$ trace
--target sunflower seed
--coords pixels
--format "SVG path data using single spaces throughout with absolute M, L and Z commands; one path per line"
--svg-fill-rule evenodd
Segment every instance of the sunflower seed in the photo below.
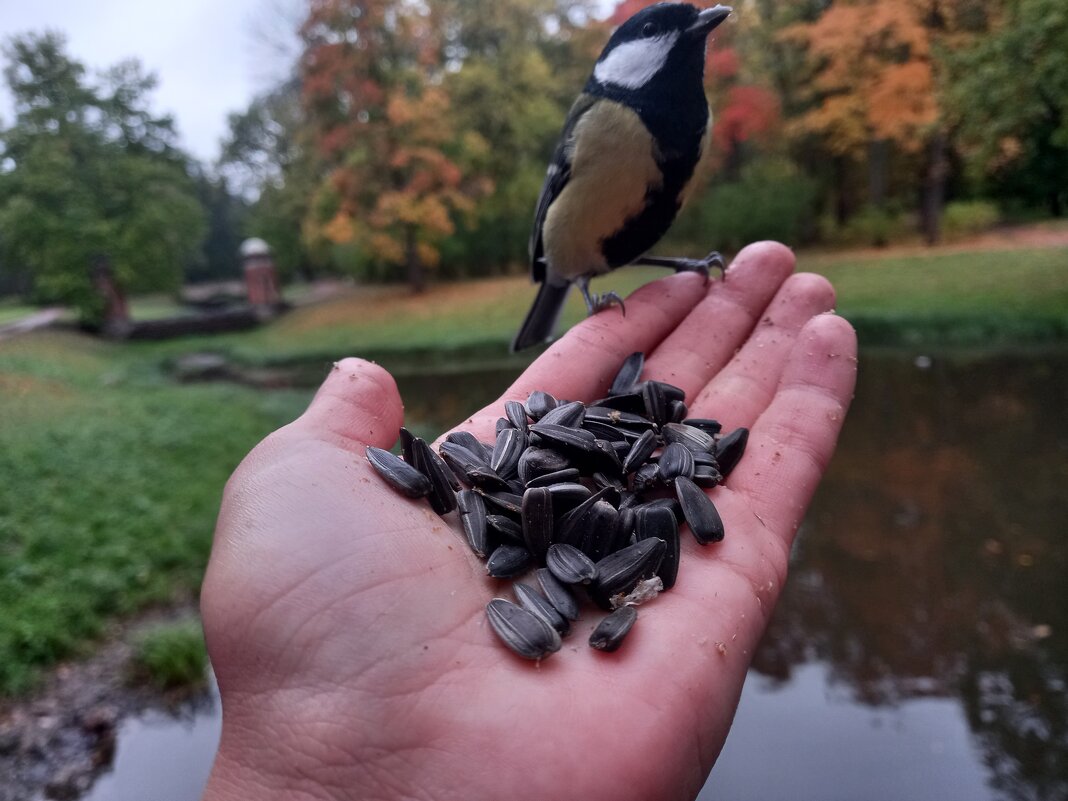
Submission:
M 546 559 L 546 566 L 554 577 L 565 584 L 589 584 L 596 576 L 596 567 L 593 561 L 577 548 L 565 543 L 555 543 L 548 548 Z
M 610 608 L 609 600 L 611 596 L 621 593 L 627 594 L 640 580 L 656 573 L 666 551 L 666 543 L 662 540 L 652 538 L 639 541 L 605 557 L 596 563 L 597 575 L 591 586 L 591 598 L 604 608 Z
M 512 587 L 521 607 L 528 610 L 555 630 L 562 636 L 566 636 L 570 629 L 570 624 L 566 618 L 560 614 L 547 598 L 528 585 L 517 583 Z
M 526 409 L 522 403 L 518 401 L 513 400 L 505 402 L 505 413 L 507 418 L 516 429 L 525 432 L 527 431 L 528 421 Z
M 526 414 L 532 419 L 536 421 L 541 419 L 547 413 L 557 406 L 557 400 L 552 396 L 545 392 L 536 390 L 530 394 L 526 402 L 525 407 Z
M 598 501 L 606 500 L 613 506 L 618 504 L 619 492 L 611 487 L 606 487 L 593 494 L 584 501 L 561 517 L 557 526 L 557 541 L 570 542 L 570 538 L 574 536 L 581 540 L 584 535 L 579 531 L 589 524 L 589 516 L 593 507 Z M 576 535 L 572 529 L 579 530 Z
M 582 484 L 571 482 L 566 482 L 552 485 L 548 487 L 552 497 L 554 517 L 559 518 L 592 496 L 592 491 Z
M 676 491 L 684 517 L 699 544 L 721 541 L 724 537 L 724 527 L 719 514 L 709 496 L 691 480 L 681 477 L 675 480 Z
M 635 471 L 632 476 L 632 483 L 633 489 L 637 492 L 642 492 L 655 486 L 660 482 L 659 464 L 655 463 L 649 462 L 644 464 Z
M 722 477 L 718 470 L 714 467 L 709 465 L 696 465 L 693 477 L 694 483 L 705 489 L 710 489 L 719 485 L 722 481 Z
M 635 535 L 638 541 L 654 538 L 663 540 L 666 544 L 665 552 L 657 573 L 663 583 L 664 589 L 670 589 L 675 583 L 679 567 L 680 551 L 680 540 L 678 523 L 674 515 L 664 507 L 647 507 L 637 510 L 635 517 Z
M 613 610 L 624 606 L 637 606 L 654 599 L 665 589 L 662 579 L 657 575 L 652 578 L 640 581 L 629 594 L 618 594 L 610 598 L 610 605 Z
M 718 420 L 703 418 L 687 418 L 681 422 L 685 425 L 698 428 L 711 435 L 715 435 L 720 433 L 722 427 Z
M 469 432 L 463 431 L 453 431 L 446 435 L 445 441 L 459 445 L 467 449 L 478 456 L 484 463 L 488 464 L 491 457 L 491 449 Z
M 499 437 L 500 433 L 504 430 L 514 427 L 510 421 L 505 417 L 500 417 L 495 424 L 495 435 Z
M 644 364 L 644 353 L 636 352 L 629 355 L 624 361 L 613 381 L 609 391 L 609 395 L 622 395 L 632 392 L 635 384 L 640 377 Z
M 487 617 L 493 630 L 509 649 L 521 657 L 530 660 L 539 660 L 559 650 L 561 643 L 560 635 L 549 625 L 529 611 L 504 599 L 494 599 L 486 606 Z
M 463 477 L 470 471 L 477 467 L 489 467 L 488 461 L 482 458 L 481 454 L 453 441 L 447 440 L 440 444 L 439 449 L 440 454 L 449 467 Z
M 633 443 L 622 465 L 623 469 L 626 473 L 632 472 L 642 466 L 657 447 L 657 437 L 654 431 L 650 429 L 643 432 L 638 440 Z
M 552 540 L 554 528 L 554 521 L 551 491 L 547 488 L 535 488 L 526 490 L 523 496 L 522 505 L 522 528 L 524 540 L 528 549 L 537 562 L 544 562 L 546 552 Z
M 571 461 L 566 457 L 551 449 L 535 447 L 528 447 L 520 457 L 517 468 L 520 481 L 527 483 L 540 476 L 560 471 L 571 467 Z
M 585 407 L 583 403 L 577 401 L 566 403 L 562 403 L 548 412 L 537 422 L 541 425 L 560 425 L 566 427 L 578 427 L 582 425 L 585 414 Z
M 591 420 L 585 420 L 582 427 L 591 432 L 598 438 L 613 442 L 628 442 L 627 434 L 624 430 L 609 424 Z
M 592 452 L 595 448 L 596 437 L 590 432 L 584 429 L 572 428 L 556 424 L 539 422 L 530 426 L 530 431 L 543 439 L 558 445 L 585 453 Z
M 415 437 L 406 428 L 401 427 L 399 431 L 399 436 L 402 449 L 402 456 L 405 462 L 414 466 L 415 462 L 411 447 Z
M 613 535 L 612 542 L 607 552 L 610 553 L 620 550 L 630 544 L 632 534 L 634 530 L 636 522 L 636 515 L 633 509 L 621 507 L 618 511 L 616 529 Z
M 684 401 L 680 400 L 669 401 L 668 408 L 668 418 L 670 422 L 680 423 L 685 419 L 688 412 L 688 408 Z
M 623 482 L 619 479 L 601 472 L 595 472 L 591 477 L 595 485 L 599 488 L 612 487 L 621 492 L 624 488 Z
M 507 481 L 501 477 L 487 465 L 477 465 L 472 467 L 465 472 L 465 477 L 471 485 L 488 491 L 509 491 L 511 488 Z
M 628 414 L 641 416 L 645 414 L 645 405 L 644 400 L 640 392 L 632 390 L 630 393 L 612 396 L 594 401 L 587 407 L 587 418 L 589 418 L 590 410 L 596 408 L 608 408 L 617 410 Z
M 659 466 L 661 480 L 669 483 L 679 476 L 684 476 L 692 479 L 695 467 L 694 458 L 690 450 L 681 443 L 674 442 L 667 445 L 660 457 Z
M 545 596 L 561 615 L 572 621 L 579 619 L 580 613 L 577 601 L 567 586 L 556 579 L 548 568 L 540 568 L 535 571 L 536 578 Z
M 431 481 L 432 489 L 428 497 L 431 506 L 437 514 L 444 515 L 457 507 L 456 494 L 453 484 L 454 478 L 451 471 L 442 460 L 425 441 L 420 438 L 413 438 L 411 445 L 414 466 Z
M 418 498 L 428 495 L 432 489 L 431 481 L 414 467 L 388 451 L 372 446 L 366 446 L 366 458 L 379 475 L 398 491 L 410 498 Z
M 594 630 L 589 639 L 590 646 L 598 650 L 606 652 L 614 652 L 620 647 L 624 639 L 633 626 L 637 618 L 637 611 L 631 606 L 621 606 L 602 620 Z
M 460 513 L 460 519 L 468 542 L 472 550 L 480 557 L 484 558 L 489 551 L 487 525 L 487 518 L 484 501 L 481 496 L 472 490 L 463 490 L 457 494 L 456 498 Z
M 525 542 L 521 525 L 509 517 L 497 514 L 487 514 L 487 524 L 496 532 L 503 537 L 508 540 L 510 544 L 525 545 Z
M 520 430 L 513 428 L 504 429 L 498 436 L 491 456 L 490 467 L 500 476 L 507 478 L 517 475 L 518 463 L 523 451 L 526 447 L 526 437 Z
M 748 428 L 740 427 L 720 439 L 716 446 L 716 455 L 719 465 L 719 471 L 724 479 L 731 473 L 743 454 L 747 443 L 749 432 Z
M 696 454 L 701 452 L 714 454 L 715 444 L 713 437 L 698 428 L 676 423 L 667 423 L 662 427 L 661 432 L 666 443 L 678 442 L 684 445 Z
M 494 507 L 511 515 L 518 519 L 521 514 L 521 509 L 522 497 L 515 493 L 499 491 L 489 491 L 476 489 L 486 502 Z
M 529 568 L 532 562 L 531 554 L 525 547 L 505 544 L 496 548 L 490 556 L 486 563 L 487 573 L 494 578 L 511 578 L 521 574 Z
M 572 484 L 578 481 L 580 477 L 580 470 L 573 468 L 567 468 L 565 469 L 541 475 L 532 479 L 525 484 L 525 488 L 532 488 L 546 486 L 554 486 L 564 484 Z
M 647 429 L 654 426 L 654 421 L 644 416 L 644 400 L 641 413 L 633 413 L 603 406 L 591 406 L 586 411 L 585 420 L 614 426 L 621 426 L 625 428 Z

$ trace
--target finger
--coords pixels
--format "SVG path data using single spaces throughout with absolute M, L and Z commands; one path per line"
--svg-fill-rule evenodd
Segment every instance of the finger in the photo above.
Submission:
M 835 298 L 833 287 L 824 277 L 808 273 L 801 273 L 789 277 L 782 285 L 760 321 L 743 346 L 723 369 L 690 402 L 691 414 L 696 417 L 709 417 L 719 420 L 727 431 L 740 426 L 751 426 L 773 398 L 785 365 L 803 326 L 811 319 L 834 308 Z
M 639 288 L 626 299 L 626 316 L 613 309 L 592 315 L 576 325 L 526 369 L 499 400 L 469 418 L 461 427 L 480 437 L 491 435 L 496 420 L 503 415 L 503 403 L 507 400 L 525 400 L 533 390 L 543 390 L 559 398 L 589 401 L 606 392 L 624 359 L 635 351 L 649 352 L 655 348 L 704 297 L 701 277 L 694 274 L 676 274 L 654 281 Z
M 854 391 L 856 375 L 856 335 L 848 322 L 834 315 L 824 314 L 814 318 L 802 329 L 789 358 L 773 400 L 753 425 L 744 457 L 725 483 L 727 490 L 747 497 L 749 507 L 769 530 L 784 538 L 784 547 L 788 550 L 810 500 L 832 456 L 843 421 Z
M 667 381 L 685 390 L 688 398 L 693 398 L 723 367 L 747 338 L 782 284 L 796 267 L 793 252 L 776 242 L 760 242 L 745 247 L 732 262 L 723 281 L 711 284 L 706 295 L 687 317 L 648 357 L 644 375 Z
M 388 448 L 394 444 L 403 421 L 403 407 L 395 381 L 387 371 L 374 363 L 355 358 L 347 358 L 335 364 L 304 414 L 294 423 L 295 427 L 318 438 L 329 439 L 350 450 L 360 444 Z

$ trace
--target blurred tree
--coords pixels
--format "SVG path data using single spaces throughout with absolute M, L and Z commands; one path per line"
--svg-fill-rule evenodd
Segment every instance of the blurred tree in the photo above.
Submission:
M 232 192 L 225 177 L 215 177 L 202 173 L 196 178 L 197 195 L 207 215 L 207 228 L 202 247 L 202 258 L 186 271 L 186 279 L 192 282 L 236 279 L 241 275 L 238 251 L 246 229 L 249 207 L 243 197 Z
M 84 66 L 65 55 L 62 36 L 52 33 L 16 37 L 3 49 L 8 62 L 3 73 L 14 98 L 14 124 L 0 133 L 0 230 L 4 230 L 4 260 L 30 270 L 37 299 L 70 303 L 78 308 L 89 323 L 100 311 L 87 273 L 92 259 L 107 253 L 120 284 L 130 291 L 176 289 L 186 268 L 197 260 L 206 222 L 185 157 L 176 149 L 172 119 L 150 114 L 146 99 L 156 82 L 134 62 L 125 62 L 106 73 L 100 86 L 89 85 Z
M 1004 4 L 1004 12 L 987 35 L 975 38 L 971 45 L 945 54 L 952 78 L 947 97 L 952 113 L 960 125 L 963 142 L 978 169 L 995 177 L 1003 189 L 1046 206 L 1051 215 L 1062 216 L 1068 203 L 1068 8 L 1062 0 L 1013 0 Z
M 398 0 L 312 0 L 310 14 L 302 30 L 305 46 L 301 64 L 303 98 L 318 150 L 329 171 L 316 196 L 305 233 L 307 239 L 357 245 L 377 262 L 402 268 L 413 291 L 420 291 L 425 285 L 425 269 L 438 263 L 440 242 L 455 231 L 454 215 L 472 211 L 474 199 L 492 188 L 486 177 L 463 169 L 462 164 L 475 162 L 487 144 L 478 131 L 460 131 L 455 124 L 443 79 L 446 68 L 443 35 L 445 19 L 442 5 L 409 3 Z

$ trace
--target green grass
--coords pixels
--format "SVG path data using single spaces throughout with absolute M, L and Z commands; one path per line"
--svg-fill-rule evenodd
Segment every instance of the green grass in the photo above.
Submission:
M 15 322 L 39 310 L 35 307 L 7 300 L 0 300 L 0 326 Z
M 133 658 L 134 678 L 146 680 L 160 689 L 167 690 L 200 686 L 205 682 L 208 660 L 201 627 L 198 620 L 158 625 L 144 633 L 138 640 Z
M 379 357 L 392 370 L 407 357 L 422 370 L 455 368 L 459 359 L 500 359 L 535 290 L 523 276 L 436 287 L 415 299 L 402 288 L 358 289 L 328 303 L 297 310 L 273 324 L 251 332 L 156 343 L 110 343 L 75 333 L 41 332 L 0 342 L 0 695 L 24 692 L 54 661 L 86 651 L 110 621 L 198 590 L 224 482 L 241 458 L 264 435 L 293 418 L 308 400 L 309 392 L 263 391 L 226 384 L 176 384 L 166 376 L 166 361 L 191 350 L 224 350 L 252 366 L 299 362 L 316 382 L 332 360 L 348 354 Z M 837 286 L 840 311 L 857 326 L 863 343 L 984 344 L 1068 340 L 1068 248 L 1019 250 L 1009 253 L 946 253 L 869 257 L 801 254 L 799 268 L 825 273 Z M 599 283 L 623 293 L 664 272 L 626 268 Z M 565 312 L 565 324 L 579 320 L 585 314 L 575 292 Z

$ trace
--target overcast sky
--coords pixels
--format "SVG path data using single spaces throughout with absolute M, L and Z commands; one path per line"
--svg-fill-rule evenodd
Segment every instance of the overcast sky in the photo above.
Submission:
M 267 88 L 285 73 L 285 60 L 272 49 L 287 39 L 286 9 L 295 7 L 291 0 L 35 0 L 0 0 L 0 42 L 16 34 L 55 28 L 66 35 L 69 54 L 93 70 L 101 70 L 125 58 L 136 57 L 160 79 L 154 97 L 156 110 L 174 115 L 183 147 L 197 157 L 208 162 L 218 155 L 219 140 L 225 135 L 227 113 L 244 109 L 255 94 Z M 9 125 L 12 118 L 11 98 L 4 86 L 0 86 L 0 120 Z

